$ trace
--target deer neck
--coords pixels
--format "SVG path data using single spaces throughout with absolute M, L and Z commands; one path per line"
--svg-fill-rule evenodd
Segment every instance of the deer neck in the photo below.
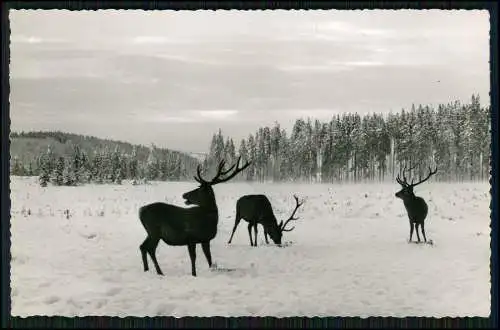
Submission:
M 278 222 L 278 221 L 274 215 L 271 215 L 266 222 L 264 226 L 273 227 L 276 229 L 280 229 Z
M 409 196 L 404 199 L 403 201 L 405 205 L 410 205 L 419 198 L 415 195 L 413 194 Z
M 201 209 L 204 214 L 204 216 L 208 217 L 211 219 L 219 220 L 218 219 L 218 210 L 217 206 L 215 202 L 200 206 Z

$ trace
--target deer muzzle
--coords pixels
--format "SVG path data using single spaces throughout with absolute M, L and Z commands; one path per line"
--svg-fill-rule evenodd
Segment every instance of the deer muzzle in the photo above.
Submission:
M 182 198 L 186 201 L 184 201 L 186 205 L 188 205 L 192 204 L 187 195 L 187 193 L 186 193 L 182 195 Z

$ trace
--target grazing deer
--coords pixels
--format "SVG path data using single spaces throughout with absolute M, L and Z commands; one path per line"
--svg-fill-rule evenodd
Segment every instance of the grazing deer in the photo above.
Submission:
M 423 198 L 416 196 L 413 191 L 414 187 L 426 181 L 437 172 L 437 167 L 433 172 L 429 166 L 429 174 L 423 179 L 419 178 L 419 182 L 413 184 L 413 178 L 411 184 L 408 184 L 407 180 L 404 174 L 406 167 L 403 171 L 403 178 L 402 180 L 398 174 L 396 181 L 401 185 L 402 189 L 395 194 L 396 197 L 402 199 L 410 222 L 410 235 L 409 244 L 412 240 L 414 226 L 416 231 L 418 242 L 420 242 L 420 238 L 418 230 L 420 225 L 425 242 L 427 242 L 425 232 L 424 222 L 428 213 L 428 207 Z
M 293 220 L 298 220 L 298 218 L 293 218 L 297 210 L 304 202 L 299 202 L 298 197 L 294 195 L 296 206 L 291 215 L 284 224 L 282 221 L 278 224 L 273 212 L 271 204 L 267 197 L 264 195 L 245 195 L 238 199 L 236 206 L 236 214 L 235 223 L 228 244 L 230 244 L 236 229 L 239 223 L 242 218 L 248 222 L 248 230 L 251 246 L 257 246 L 257 233 L 258 235 L 257 225 L 260 224 L 264 227 L 264 234 L 266 243 L 268 243 L 268 233 L 274 243 L 280 246 L 283 232 L 288 232 L 294 229 L 295 227 L 287 229 L 286 227 L 289 222 Z M 253 226 L 254 231 L 255 241 L 253 243 L 251 230 Z
M 197 175 L 193 178 L 201 185 L 196 189 L 182 195 L 186 205 L 195 205 L 195 207 L 184 208 L 160 202 L 145 205 L 139 209 L 139 217 L 147 233 L 147 237 L 140 247 L 144 267 L 144 271 L 148 271 L 147 253 L 151 258 L 158 274 L 163 275 L 156 258 L 156 249 L 160 239 L 170 246 L 187 246 L 191 262 L 192 275 L 196 277 L 196 244 L 200 244 L 210 267 L 212 266 L 210 247 L 210 241 L 217 235 L 218 215 L 218 210 L 212 186 L 228 181 L 249 166 L 249 162 L 239 168 L 240 157 L 234 165 L 224 171 L 225 160 L 221 161 L 218 166 L 216 176 L 210 181 L 205 181 L 201 176 L 199 164 L 197 168 Z

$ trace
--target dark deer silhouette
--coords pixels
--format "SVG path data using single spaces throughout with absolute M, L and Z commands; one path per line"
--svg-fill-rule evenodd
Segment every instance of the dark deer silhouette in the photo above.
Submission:
M 410 185 L 405 177 L 406 166 L 403 170 L 403 178 L 402 180 L 398 174 L 396 181 L 401 185 L 402 189 L 395 194 L 396 197 L 402 199 L 410 222 L 410 235 L 409 242 L 411 242 L 414 229 L 415 226 L 418 242 L 421 242 L 418 230 L 420 225 L 423 236 L 425 242 L 427 242 L 425 232 L 425 223 L 424 223 L 428 213 L 428 207 L 424 199 L 415 195 L 413 191 L 414 187 L 426 181 L 437 172 L 437 167 L 433 172 L 429 166 L 429 173 L 423 180 L 420 176 L 418 183 L 413 183 L 413 178 Z
M 158 274 L 163 275 L 156 258 L 156 249 L 160 239 L 170 246 L 187 246 L 192 266 L 192 275 L 196 277 L 196 244 L 200 244 L 210 267 L 212 266 L 210 247 L 210 241 L 217 235 L 218 215 L 218 210 L 212 185 L 228 181 L 249 166 L 249 162 L 239 168 L 240 157 L 235 164 L 228 169 L 224 170 L 225 161 L 221 161 L 218 166 L 216 176 L 210 181 L 205 181 L 201 176 L 199 164 L 197 168 L 197 175 L 193 178 L 200 184 L 198 188 L 182 195 L 186 205 L 196 205 L 195 207 L 185 208 L 159 202 L 146 205 L 139 209 L 139 217 L 147 233 L 147 237 L 140 247 L 144 267 L 144 271 L 148 271 L 147 253 L 151 258 Z
M 228 244 L 230 244 L 236 229 L 241 219 L 245 219 L 248 223 L 248 230 L 251 246 L 257 246 L 257 236 L 258 232 L 257 225 L 260 224 L 264 227 L 264 233 L 266 244 L 268 240 L 267 236 L 269 235 L 276 245 L 281 245 L 281 241 L 283 232 L 288 232 L 294 229 L 296 227 L 286 228 L 288 223 L 293 220 L 298 220 L 298 218 L 293 218 L 297 210 L 304 202 L 299 202 L 298 197 L 294 195 L 296 206 L 291 215 L 284 224 L 282 221 L 278 224 L 273 212 L 271 204 L 267 197 L 264 195 L 245 195 L 238 199 L 236 207 L 236 214 L 235 223 Z M 252 226 L 254 230 L 255 242 L 252 239 Z

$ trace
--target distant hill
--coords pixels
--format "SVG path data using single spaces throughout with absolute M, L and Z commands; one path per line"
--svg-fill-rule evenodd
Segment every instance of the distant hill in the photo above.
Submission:
M 101 150 L 106 148 L 112 152 L 116 147 L 124 154 L 131 154 L 134 147 L 136 148 L 138 162 L 145 162 L 150 154 L 150 148 L 142 145 L 135 145 L 127 142 L 104 139 L 96 137 L 69 133 L 58 131 L 53 132 L 41 131 L 35 132 L 12 132 L 10 136 L 10 154 L 12 159 L 16 158 L 24 165 L 31 163 L 35 164 L 38 156 L 47 151 L 48 145 L 56 155 L 65 156 L 70 155 L 72 151 L 73 145 L 79 145 L 82 151 L 91 156 L 97 150 Z M 185 168 L 191 168 L 200 162 L 200 155 L 195 156 L 185 153 L 164 148 L 156 148 L 157 153 L 164 157 L 176 156 L 180 157 L 182 163 L 190 165 Z

